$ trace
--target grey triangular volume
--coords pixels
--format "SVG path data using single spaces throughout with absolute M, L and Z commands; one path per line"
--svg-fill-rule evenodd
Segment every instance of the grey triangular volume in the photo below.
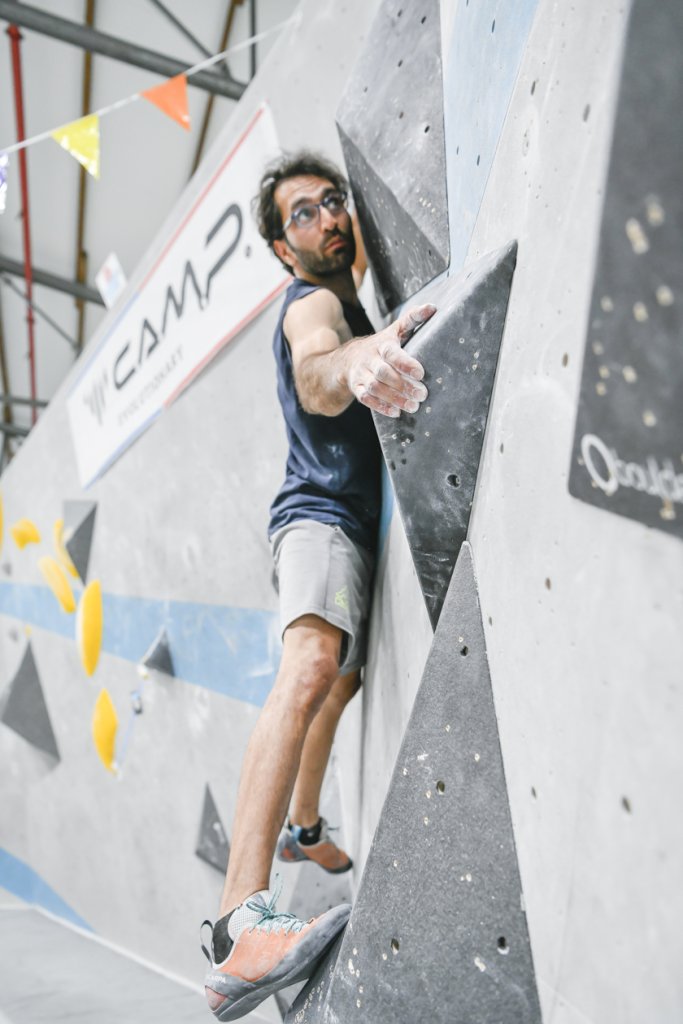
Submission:
M 466 542 L 462 547 L 398 758 L 351 916 L 335 962 L 328 958 L 294 1005 L 288 1019 L 298 1023 L 389 1021 L 399 1024 L 424 1020 L 434 1024 L 540 1024 L 541 1018 L 509 805 L 471 549 Z M 320 985 L 326 1008 L 320 1014 L 317 996 L 309 998 L 314 986 Z
M 375 422 L 432 626 L 436 627 L 458 552 L 467 534 L 494 380 L 516 259 L 516 242 L 487 256 L 441 284 L 431 298 L 438 311 L 406 346 L 406 350 L 423 364 L 429 396 L 413 416 L 403 412 L 397 421 L 375 414 Z
M 356 183 L 355 198 L 363 231 L 363 237 L 368 253 L 372 253 L 371 268 L 383 312 L 388 312 L 448 267 L 447 260 L 430 240 L 424 235 L 415 221 L 368 163 L 355 145 L 338 125 L 338 130 L 350 179 Z
M 209 785 L 207 784 L 205 790 L 203 809 L 195 854 L 200 858 L 224 874 L 226 870 L 229 857 L 229 844 L 226 832 L 220 819 Z
M 169 639 L 166 631 L 163 627 L 141 661 L 149 669 L 154 669 L 170 676 L 175 676 L 174 666 L 170 646 Z
M 336 115 L 349 177 L 358 206 L 368 259 L 380 288 L 378 297 L 386 312 L 409 297 L 448 266 L 450 252 L 443 98 L 440 0 L 423 0 L 408 5 L 404 0 L 382 0 L 343 94 Z
M 0 721 L 27 740 L 32 745 L 48 754 L 57 760 L 61 760 L 33 653 L 30 643 L 26 649 L 24 656 L 3 698 Z
M 64 505 L 64 525 L 63 532 L 65 547 L 83 583 L 86 583 L 92 542 L 97 504 L 89 501 L 66 501 Z

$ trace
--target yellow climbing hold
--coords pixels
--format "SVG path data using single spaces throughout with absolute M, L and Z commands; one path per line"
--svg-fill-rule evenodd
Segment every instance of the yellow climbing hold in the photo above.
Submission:
M 27 544 L 40 542 L 41 538 L 40 534 L 35 524 L 27 518 L 22 518 L 11 527 L 11 533 L 15 542 L 20 549 L 23 549 Z
M 63 519 L 57 519 L 54 524 L 53 535 L 54 547 L 59 561 L 67 572 L 74 578 L 78 578 L 78 573 L 65 546 L 63 536 L 64 524 Z
M 63 610 L 68 613 L 73 613 L 76 609 L 76 604 L 70 584 L 62 568 L 54 557 L 47 556 L 39 559 L 38 565 L 42 574 Z
M 118 728 L 118 717 L 109 693 L 105 687 L 100 692 L 95 705 L 92 722 L 92 730 L 93 738 L 98 755 L 107 769 L 113 771 L 116 735 Z
M 102 598 L 99 580 L 94 580 L 84 589 L 79 602 L 76 623 L 76 639 L 83 667 L 88 675 L 92 676 L 98 664 L 102 640 L 103 620 Z

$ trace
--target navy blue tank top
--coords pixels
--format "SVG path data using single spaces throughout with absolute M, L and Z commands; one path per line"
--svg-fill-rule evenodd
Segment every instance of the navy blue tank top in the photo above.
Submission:
M 355 400 L 338 416 L 327 416 L 305 412 L 299 402 L 295 387 L 291 351 L 283 330 L 283 322 L 290 304 L 316 290 L 319 286 L 295 278 L 287 290 L 274 337 L 273 348 L 277 365 L 278 396 L 284 415 L 289 445 L 285 480 L 271 507 L 269 534 L 297 520 L 310 519 L 340 527 L 351 539 L 372 552 L 375 548 L 381 500 L 381 450 L 370 411 Z M 362 306 L 342 304 L 345 319 L 354 337 L 372 334 L 374 330 Z

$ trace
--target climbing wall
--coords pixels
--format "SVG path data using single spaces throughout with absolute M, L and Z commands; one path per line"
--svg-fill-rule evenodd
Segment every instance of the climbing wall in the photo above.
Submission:
M 267 538 L 268 506 L 284 475 L 285 441 L 277 400 L 271 342 L 278 309 L 270 304 L 210 364 L 198 379 L 87 489 L 81 488 L 68 404 L 92 356 L 115 328 L 117 313 L 108 317 L 0 483 L 4 526 L 0 554 L 0 761 L 4 781 L 0 827 L 0 884 L 200 989 L 205 965 L 196 936 L 202 919 L 216 915 L 230 844 L 239 768 L 246 743 L 275 676 L 280 644 Z M 142 309 L 149 275 L 265 102 L 279 143 L 286 148 L 314 145 L 341 161 L 333 114 L 348 76 L 347 54 L 360 49 L 373 6 L 355 2 L 338 25 L 332 5 L 309 3 L 271 54 L 130 281 L 120 309 L 136 297 Z M 294 866 L 283 873 L 284 898 L 309 917 L 316 905 L 350 898 L 349 878 L 328 880 Z M 201 323 L 191 295 L 180 301 L 182 275 L 169 283 L 179 298 L 169 314 L 177 343 L 189 346 Z M 325 80 L 311 90 L 308 60 L 333 23 L 340 57 L 326 63 Z M 323 809 L 333 824 L 342 825 L 335 769 L 325 784 Z M 212 278 L 212 302 L 233 271 L 229 260 Z M 259 1011 L 261 1019 L 281 1020 L 281 1008 L 272 1000 Z M 263 168 L 252 167 L 251 196 Z M 273 272 L 281 284 L 285 277 L 273 260 Z
M 429 397 L 416 415 L 376 423 L 385 456 L 382 523 L 365 686 L 343 719 L 323 800 L 357 864 L 352 877 L 331 882 L 311 867 L 286 869 L 284 899 L 305 917 L 353 893 L 356 901 L 348 930 L 301 993 L 287 992 L 261 1010 L 265 1018 L 299 1024 L 427 1020 L 484 1024 L 635 1024 L 681 1020 L 679 818 L 682 635 L 680 296 L 682 292 L 679 118 L 683 16 L 675 0 L 558 4 L 551 1 L 455 0 L 308 2 L 288 35 L 271 55 L 129 284 L 132 295 L 265 100 L 282 148 L 314 145 L 347 164 L 373 273 L 361 295 L 375 323 L 414 302 L 433 301 L 438 312 L 409 344 L 425 367 Z M 87 491 L 79 484 L 66 404 L 78 367 L 0 482 L 5 523 L 0 563 L 0 752 L 6 813 L 0 822 L 0 884 L 196 984 L 203 974 L 195 927 L 214 912 L 227 859 L 240 759 L 277 667 L 279 646 L 266 531 L 268 505 L 282 477 L 285 453 L 270 348 L 277 304 L 266 307 Z

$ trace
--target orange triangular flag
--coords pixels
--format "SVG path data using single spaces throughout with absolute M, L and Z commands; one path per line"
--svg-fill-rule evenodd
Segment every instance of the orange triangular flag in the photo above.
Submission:
M 188 131 L 190 128 L 190 121 L 187 96 L 187 78 L 182 74 L 169 79 L 160 85 L 144 91 L 141 95 L 178 123 Z

